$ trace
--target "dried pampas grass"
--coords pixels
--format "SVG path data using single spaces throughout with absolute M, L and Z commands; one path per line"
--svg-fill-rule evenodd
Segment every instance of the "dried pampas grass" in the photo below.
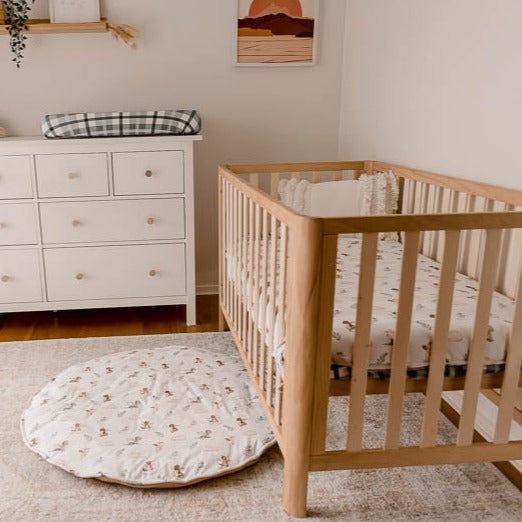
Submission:
M 131 26 L 124 24 L 116 24 L 108 23 L 108 28 L 112 36 L 117 40 L 122 40 L 125 44 L 129 45 L 132 49 L 136 49 L 136 44 L 134 40 L 139 33 L 137 29 Z

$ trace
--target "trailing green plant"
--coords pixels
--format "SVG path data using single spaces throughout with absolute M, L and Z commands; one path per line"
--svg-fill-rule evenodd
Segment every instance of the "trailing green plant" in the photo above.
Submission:
M 10 48 L 14 55 L 12 60 L 19 69 L 23 58 L 23 53 L 26 47 L 27 36 L 24 32 L 27 28 L 27 23 L 29 19 L 29 14 L 33 5 L 36 0 L 4 0 L 5 10 L 7 22 L 7 30 L 10 36 Z

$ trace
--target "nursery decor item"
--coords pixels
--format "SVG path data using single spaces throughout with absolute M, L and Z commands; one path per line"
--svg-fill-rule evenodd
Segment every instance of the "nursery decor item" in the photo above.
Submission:
M 316 62 L 317 40 L 317 24 L 319 0 L 237 0 L 236 64 L 243 65 L 312 65 Z
M 114 39 L 123 41 L 125 44 L 129 45 L 132 49 L 136 49 L 135 39 L 138 35 L 139 31 L 135 28 L 126 24 L 117 24 L 107 23 L 107 28 L 110 32 Z
M 246 377 L 246 370 L 240 357 L 181 346 L 170 346 L 157 349 L 147 349 L 116 353 L 70 367 L 54 378 L 34 397 L 21 419 L 22 436 L 26 445 L 50 463 L 78 477 L 99 479 L 137 487 L 180 487 L 234 472 L 256 462 L 267 449 L 276 443 L 254 389 Z
M 81 23 L 100 22 L 100 4 L 99 0 L 49 0 L 50 18 L 51 23 Z
M 99 137 L 171 135 L 189 135 L 198 134 L 201 129 L 201 119 L 196 110 L 164 110 L 160 111 L 126 112 L 98 113 L 78 113 L 47 115 L 42 118 L 41 126 L 43 135 L 47 138 L 76 138 Z
M 29 17 L 29 13 L 35 0 L 5 0 L 5 17 L 8 24 L 7 30 L 10 36 L 10 46 L 14 56 L 12 60 L 15 64 L 17 68 L 20 68 L 23 57 L 23 51 L 25 50 L 27 37 L 23 31 L 27 29 L 27 24 Z
M 0 0 L 0 35 L 9 35 L 11 48 L 14 54 L 13 61 L 19 69 L 23 58 L 23 52 L 26 46 L 27 33 L 41 34 L 86 32 L 84 33 L 110 32 L 115 39 L 121 40 L 132 48 L 136 48 L 135 40 L 139 30 L 126 24 L 115 24 L 99 18 L 99 0 L 79 0 L 75 2 L 64 0 L 59 0 L 65 5 L 70 6 L 75 5 L 82 8 L 84 15 L 82 19 L 92 21 L 68 22 L 55 23 L 49 20 L 29 19 L 29 12 L 35 0 Z M 75 17 L 65 15 L 61 18 L 54 17 L 54 20 L 72 19 Z M 94 12 L 95 3 L 98 7 L 98 15 L 88 14 Z M 89 4 L 93 8 L 91 12 L 88 8 Z

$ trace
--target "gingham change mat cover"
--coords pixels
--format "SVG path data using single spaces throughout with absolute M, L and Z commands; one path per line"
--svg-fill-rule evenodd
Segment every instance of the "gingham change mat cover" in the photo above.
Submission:
M 175 135 L 191 135 L 199 133 L 201 129 L 201 119 L 196 110 L 162 110 L 160 111 L 136 112 L 86 113 L 54 114 L 42 117 L 41 126 L 43 135 L 47 138 L 78 138 L 101 137 L 136 136 Z
M 171 487 L 183 486 L 238 470 L 256 462 L 264 451 L 276 442 L 239 356 L 230 356 L 182 346 L 167 347 L 112 354 L 70 367 L 54 378 L 34 397 L 21 419 L 22 436 L 27 446 L 49 462 L 79 477 L 89 477 L 136 486 L 167 485 Z

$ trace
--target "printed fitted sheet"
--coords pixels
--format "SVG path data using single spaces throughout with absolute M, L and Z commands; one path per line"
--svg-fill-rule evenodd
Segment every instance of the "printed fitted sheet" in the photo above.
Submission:
M 397 241 L 388 240 L 379 242 L 376 272 L 369 359 L 369 376 L 377 378 L 388 378 L 390 372 L 399 292 L 403 245 Z M 357 292 L 360 264 L 361 242 L 359 236 L 341 236 L 338 243 L 337 274 L 332 340 L 332 378 L 345 378 L 350 376 L 356 322 Z M 428 373 L 429 362 L 440 275 L 440 264 L 419 254 L 416 278 L 415 293 L 408 358 L 408 378 L 425 378 Z M 467 276 L 457 273 L 446 359 L 446 376 L 465 375 L 469 346 L 472 334 L 477 297 L 478 283 Z M 503 371 L 506 349 L 514 308 L 513 300 L 494 292 L 484 362 L 484 373 Z M 274 336 L 277 346 L 274 356 L 281 368 L 285 349 L 284 329 L 279 312 L 276 312 Z M 233 276 L 236 264 L 229 258 L 229 276 Z M 242 270 L 241 276 L 246 284 L 248 274 Z M 260 293 L 251 300 L 247 283 L 248 302 L 253 302 Z M 267 335 L 271 335 L 267 319 Z M 267 303 L 267 318 L 269 314 L 270 303 Z
M 369 370 L 377 377 L 386 377 L 390 370 L 395 331 L 403 246 L 400 242 L 387 240 L 379 243 L 372 322 Z M 332 346 L 332 361 L 335 367 L 351 367 L 356 321 L 357 289 L 360 265 L 361 241 L 357 238 L 341 237 L 339 241 L 338 250 L 336 292 Z M 408 362 L 411 377 L 422 377 L 426 375 L 429 362 L 440 275 L 440 264 L 419 254 L 416 278 L 414 306 L 409 347 Z M 473 328 L 478 288 L 478 282 L 458 273 L 456 279 L 446 359 L 446 376 L 464 375 Z M 515 303 L 507 297 L 495 292 L 491 311 L 484 363 L 486 372 L 501 371 L 503 366 Z

